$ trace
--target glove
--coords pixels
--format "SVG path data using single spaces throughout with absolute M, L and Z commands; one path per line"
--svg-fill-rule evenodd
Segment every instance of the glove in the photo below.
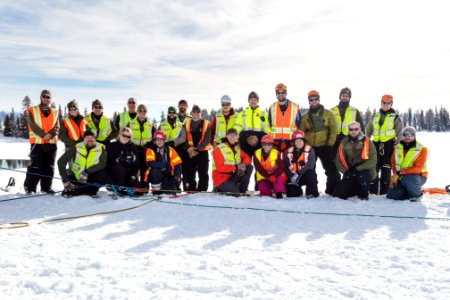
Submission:
M 254 135 L 252 135 L 247 138 L 247 142 L 249 145 L 254 147 L 257 146 L 258 142 L 258 137 Z
M 290 182 L 293 184 L 297 184 L 299 179 L 299 175 L 298 174 L 294 174 L 290 179 Z
M 191 147 L 187 149 L 188 154 L 190 158 L 192 158 L 198 155 L 198 153 L 197 149 L 196 149 L 192 147 Z
M 237 175 L 240 177 L 245 175 L 246 167 L 246 165 L 244 164 L 240 164 L 238 167 Z
M 69 192 L 67 191 L 72 191 L 74 190 L 76 186 L 72 182 L 68 181 L 69 182 L 65 182 L 64 185 L 64 191 Z
M 390 185 L 389 183 L 389 188 L 392 189 L 397 186 L 399 180 L 399 176 L 398 174 L 394 174 L 391 178 Z
M 88 173 L 85 171 L 83 171 L 80 176 L 80 177 L 79 181 L 84 183 L 87 182 L 89 174 L 90 173 Z

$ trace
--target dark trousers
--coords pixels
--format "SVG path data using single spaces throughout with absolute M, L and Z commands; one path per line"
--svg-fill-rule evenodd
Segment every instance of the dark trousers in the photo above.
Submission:
M 200 151 L 198 155 L 192 158 L 187 159 L 186 163 L 183 163 L 183 168 L 186 172 L 186 191 L 207 191 L 208 189 L 209 177 L 208 173 L 209 165 L 209 160 L 208 151 Z M 196 175 L 198 172 L 198 184 L 197 186 Z
M 141 187 L 149 188 L 148 187 L 148 183 L 144 181 L 145 172 L 147 171 L 148 167 L 146 163 L 146 148 L 142 146 L 143 147 L 137 147 L 138 149 L 138 154 L 139 174 L 139 182 Z
M 310 195 L 314 197 L 319 197 L 317 175 L 315 171 L 316 170 L 308 170 L 301 176 L 297 184 L 293 184 L 289 182 L 286 186 L 286 196 L 289 197 L 299 197 L 303 195 L 302 186 L 306 185 L 306 195 Z
M 187 171 L 187 165 L 188 165 L 187 161 L 190 159 L 188 155 L 187 150 L 183 148 L 183 145 L 178 145 L 180 146 L 175 147 L 175 149 L 182 161 L 182 176 L 183 190 L 185 191 L 189 190 L 187 188 L 187 176 L 188 178 Z
M 243 176 L 237 176 L 237 174 L 233 175 L 230 179 L 221 184 L 218 188 L 219 193 L 220 192 L 227 193 L 231 193 L 237 196 L 240 193 L 245 193 L 247 192 L 250 179 L 253 170 L 253 166 L 249 165 L 247 167 Z
M 346 173 L 343 178 L 336 186 L 333 192 L 333 196 L 343 199 L 346 199 L 350 197 L 357 196 L 361 199 L 368 199 L 369 191 L 369 187 L 371 179 L 371 175 L 369 170 L 359 171 L 361 172 L 355 171 L 351 172 L 350 174 Z
M 134 187 L 136 183 L 132 183 L 131 180 L 132 170 L 123 166 L 124 165 L 118 164 L 113 166 L 107 171 L 112 182 L 112 184 L 119 186 L 127 186 Z
M 40 181 L 41 190 L 45 192 L 51 189 L 54 173 L 55 157 L 56 159 L 57 148 L 56 144 L 32 144 L 31 147 L 30 156 L 30 160 L 31 164 L 27 167 L 27 172 L 24 184 L 24 188 L 26 192 L 36 192 L 37 185 Z
M 177 191 L 181 188 L 179 187 L 180 183 L 173 178 L 175 177 L 170 174 L 163 174 L 160 169 L 151 169 L 149 175 L 149 182 L 150 182 L 152 186 L 152 190 L 153 194 L 159 194 L 158 190 L 161 190 L 161 193 L 171 193 L 166 191 L 173 191 L 173 192 Z
M 108 175 L 105 169 L 103 169 L 96 172 L 89 174 L 88 179 L 86 183 L 78 182 L 73 174 L 68 177 L 76 186 L 72 191 L 67 192 L 63 193 L 70 196 L 89 195 L 96 195 L 100 187 L 107 184 L 111 184 L 111 180 Z
M 339 172 L 335 164 L 331 146 L 326 146 L 322 147 L 313 147 L 315 152 L 316 158 L 316 163 L 319 158 L 324 169 L 326 174 L 327 178 L 325 193 L 331 195 L 333 192 L 334 188 L 339 181 L 340 177 Z
M 384 143 L 378 142 L 374 142 L 377 152 L 377 163 L 376 167 L 377 177 L 371 182 L 370 189 L 370 193 L 383 195 L 387 193 L 389 186 L 391 178 L 391 160 L 392 154 L 394 150 L 394 141 L 392 140 Z

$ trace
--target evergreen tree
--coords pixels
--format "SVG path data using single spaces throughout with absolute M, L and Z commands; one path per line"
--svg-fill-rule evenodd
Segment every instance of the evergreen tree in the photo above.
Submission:
M 163 111 L 162 109 L 160 117 L 161 123 L 165 122 L 166 121 L 166 117 L 164 109 Z
M 31 105 L 32 106 L 31 100 L 28 96 L 24 96 L 26 97 L 22 100 L 22 112 L 20 116 L 19 115 L 18 127 L 18 131 L 19 136 L 29 139 L 28 125 L 28 121 L 27 119 L 28 113 L 28 109 Z
M 118 116 L 118 114 L 116 110 L 113 115 L 113 118 L 112 119 L 114 123 L 115 123 Z
M 364 123 L 366 126 L 366 128 L 373 116 L 371 112 L 369 106 L 366 110 L 366 111 L 362 117 L 364 121 Z
M 14 136 L 13 125 L 12 127 L 10 115 L 6 115 L 4 121 L 4 136 Z
M 413 118 L 412 109 L 410 108 L 409 107 L 408 111 L 407 126 L 412 126 L 413 122 Z M 406 124 L 406 119 L 405 122 Z

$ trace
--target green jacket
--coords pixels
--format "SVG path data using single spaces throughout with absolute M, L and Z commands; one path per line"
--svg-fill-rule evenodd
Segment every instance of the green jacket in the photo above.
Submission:
M 300 126 L 300 130 L 304 131 L 306 136 L 307 143 L 312 147 L 333 146 L 335 142 L 336 138 L 337 126 L 336 119 L 334 115 L 331 111 L 326 109 L 321 105 L 319 109 L 314 113 L 309 110 L 303 115 L 301 121 Z
M 369 157 L 366 161 L 361 158 L 361 154 L 363 150 L 365 139 L 369 138 L 361 134 L 357 140 L 358 141 L 351 140 L 348 136 L 344 138 L 341 142 L 343 156 L 349 168 L 354 167 L 358 171 L 370 170 L 371 175 L 373 180 L 376 176 L 377 153 L 373 142 L 369 140 Z M 338 169 L 341 173 L 345 173 L 347 171 L 344 166 L 341 159 L 340 148 L 337 152 L 335 162 Z

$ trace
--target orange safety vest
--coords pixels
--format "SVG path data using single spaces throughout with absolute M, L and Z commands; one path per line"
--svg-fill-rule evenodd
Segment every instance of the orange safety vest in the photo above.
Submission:
M 370 140 L 366 136 L 361 154 L 361 159 L 364 160 L 368 160 L 369 158 Z M 339 157 L 342 164 L 347 171 L 349 168 L 347 163 L 346 162 L 345 157 L 343 151 L 342 142 L 339 147 Z
M 68 134 L 70 138 L 74 141 L 78 141 L 79 139 L 84 137 L 84 134 L 86 130 L 86 128 L 88 124 L 86 120 L 85 119 L 81 119 L 81 121 L 79 125 L 71 118 L 70 117 L 66 117 L 63 121 L 64 126 L 67 128 Z
M 296 120 L 299 108 L 298 104 L 297 104 L 289 100 L 289 105 L 283 115 L 278 102 L 273 103 L 271 106 L 271 121 L 272 119 L 271 133 L 272 137 L 277 140 L 290 140 L 293 132 L 297 129 Z
M 53 129 L 56 124 L 58 120 L 58 114 L 56 110 L 50 107 L 50 113 L 46 118 L 41 110 L 39 105 L 36 106 L 30 107 L 29 106 L 28 111 L 29 117 L 33 119 L 36 125 L 40 127 L 45 133 L 49 133 Z M 30 126 L 28 126 L 29 132 L 29 140 L 30 144 L 57 144 L 57 139 L 56 135 L 49 140 L 44 139 L 33 132 Z
M 293 161 L 294 157 L 294 147 L 290 147 L 287 151 L 287 156 L 289 160 L 290 164 L 289 165 L 289 169 L 294 173 L 296 173 L 306 166 L 308 162 L 310 152 L 312 147 L 309 145 L 304 145 L 304 150 L 301 156 L 295 162 Z M 302 166 L 298 163 L 302 161 L 306 162 L 305 163 L 305 166 Z
M 169 151 L 169 163 L 171 166 L 172 170 L 171 174 L 174 175 L 175 167 L 176 166 L 182 163 L 182 161 L 178 154 L 172 147 L 168 147 Z M 155 153 L 152 148 L 147 148 L 146 153 L 146 164 L 148 164 L 148 162 L 155 161 L 156 157 Z M 151 168 L 149 166 L 148 168 L 144 175 L 144 181 L 148 183 L 148 176 Z
M 271 149 L 271 151 L 268 156 L 265 160 L 262 152 L 263 151 L 260 147 L 260 149 L 256 150 L 254 155 L 264 169 L 269 173 L 273 172 L 272 171 L 276 166 L 277 160 L 279 156 L 279 151 L 275 149 Z M 258 182 L 262 180 L 269 179 L 267 178 L 266 178 L 257 171 L 256 172 L 256 181 Z M 275 179 L 275 176 L 271 176 L 272 179 Z
M 186 120 L 185 126 L 187 134 L 187 141 L 190 147 L 194 147 L 192 134 L 191 133 L 190 131 L 192 122 L 193 121 L 192 118 L 187 121 Z M 202 135 L 200 140 L 198 144 L 200 144 L 204 141 L 207 128 L 209 127 L 209 121 L 205 120 L 203 120 Z M 205 148 L 198 150 L 201 151 L 207 151 L 212 149 L 211 145 L 208 143 L 206 147 L 205 145 Z

